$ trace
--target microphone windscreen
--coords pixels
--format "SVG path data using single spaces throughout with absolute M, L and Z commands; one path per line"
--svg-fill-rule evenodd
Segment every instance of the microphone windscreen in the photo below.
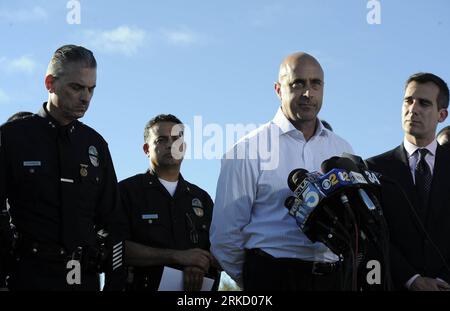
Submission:
M 348 153 L 344 153 L 343 152 L 342 157 L 350 159 L 361 171 L 368 170 L 368 166 L 366 162 L 362 157 Z
M 353 171 L 354 172 L 360 172 L 360 170 L 356 164 L 351 160 L 348 158 L 344 158 L 342 157 L 338 159 L 338 166 L 337 168 L 343 169 L 349 172 Z
M 292 191 L 295 191 L 298 186 L 306 177 L 308 173 L 308 171 L 304 169 L 299 168 L 294 170 L 289 174 L 287 182 L 289 187 Z
M 333 157 L 329 159 L 322 162 L 321 167 L 322 171 L 326 174 L 327 173 L 333 169 L 342 169 L 347 171 L 348 172 L 352 171 L 355 172 L 360 172 L 360 170 L 356 164 L 351 160 L 349 158 L 339 157 Z
M 339 157 L 335 156 L 322 162 L 321 167 L 322 172 L 325 174 L 332 170 L 332 169 L 336 168 L 338 161 Z

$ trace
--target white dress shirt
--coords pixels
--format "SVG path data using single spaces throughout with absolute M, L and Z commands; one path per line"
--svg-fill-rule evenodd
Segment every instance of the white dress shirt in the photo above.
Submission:
M 403 144 L 408 156 L 408 160 L 410 169 L 414 184 L 415 184 L 415 169 L 420 157 L 418 152 L 415 151 L 421 148 L 409 142 L 405 136 Z M 437 147 L 438 144 L 436 140 L 433 140 L 430 144 L 423 148 L 429 150 L 425 157 L 426 163 L 429 165 L 432 176 L 433 174 L 434 166 Z M 407 281 L 406 286 L 409 289 L 412 284 L 421 274 L 416 274 Z
M 415 151 L 422 148 L 410 143 L 405 137 L 404 139 L 404 147 L 407 152 L 410 169 L 412 176 L 414 184 L 415 184 L 415 169 L 420 157 L 418 152 Z M 429 165 L 432 176 L 433 174 L 434 166 L 437 147 L 438 144 L 436 140 L 433 140 L 430 144 L 423 148 L 428 150 L 427 156 L 426 154 L 425 158 L 426 162 Z
M 221 170 L 218 182 L 210 234 L 212 254 L 216 257 L 222 268 L 242 287 L 242 271 L 245 249 L 259 248 L 275 257 L 296 258 L 308 261 L 332 262 L 338 259 L 324 244 L 311 242 L 298 227 L 295 220 L 284 206 L 285 199 L 294 193 L 288 188 L 287 180 L 289 173 L 296 168 L 303 168 L 309 171 L 320 171 L 320 166 L 323 161 L 334 156 L 340 156 L 343 152 L 353 153 L 350 144 L 332 132 L 324 128 L 320 121 L 314 135 L 307 142 L 301 131 L 297 130 L 287 119 L 280 108 L 272 121 L 264 125 L 240 139 L 225 155 L 222 161 Z

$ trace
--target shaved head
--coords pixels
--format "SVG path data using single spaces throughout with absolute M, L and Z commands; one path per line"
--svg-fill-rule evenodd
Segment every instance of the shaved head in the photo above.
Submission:
M 439 144 L 444 145 L 449 145 L 450 147 L 450 126 L 447 126 L 440 131 L 437 136 L 437 141 L 438 139 Z
M 278 80 L 280 82 L 287 76 L 291 74 L 297 67 L 301 67 L 307 65 L 311 65 L 316 66 L 319 68 L 322 75 L 322 80 L 324 74 L 321 66 L 317 59 L 310 55 L 306 53 L 302 52 L 298 52 L 289 55 L 283 60 L 280 66 Z
M 305 139 L 311 137 L 315 130 L 317 123 L 317 116 L 322 106 L 324 81 L 324 72 L 319 62 L 312 56 L 303 52 L 299 52 L 287 56 L 282 62 L 280 66 L 278 81 L 275 84 L 275 90 L 281 102 L 281 109 L 288 120 L 298 129 L 303 132 Z

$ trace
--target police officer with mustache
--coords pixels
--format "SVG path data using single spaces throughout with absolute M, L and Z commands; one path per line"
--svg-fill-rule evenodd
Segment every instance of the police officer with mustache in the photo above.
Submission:
M 204 276 L 216 279 L 213 288 L 217 288 L 220 279 L 216 262 L 210 253 L 209 230 L 212 217 L 213 202 L 207 192 L 197 186 L 186 181 L 180 173 L 180 167 L 184 155 L 183 126 L 181 121 L 174 116 L 170 115 L 159 115 L 149 121 L 144 130 L 144 144 L 143 149 L 150 162 L 150 168 L 146 173 L 136 175 L 119 183 L 123 206 L 127 214 L 131 233 L 130 240 L 126 242 L 125 261 L 128 266 L 129 278 L 129 290 L 157 291 L 159 287 L 164 266 L 168 266 L 182 270 L 184 291 L 199 291 L 202 287 Z

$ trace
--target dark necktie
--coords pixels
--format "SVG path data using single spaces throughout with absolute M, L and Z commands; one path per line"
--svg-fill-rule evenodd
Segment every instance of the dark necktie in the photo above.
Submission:
M 416 188 L 418 192 L 422 202 L 424 208 L 426 209 L 428 203 L 429 195 L 431 187 L 432 179 L 430 168 L 425 159 L 426 154 L 427 156 L 428 150 L 426 149 L 418 149 L 419 156 L 419 160 L 416 165 L 415 172 L 415 180 Z

